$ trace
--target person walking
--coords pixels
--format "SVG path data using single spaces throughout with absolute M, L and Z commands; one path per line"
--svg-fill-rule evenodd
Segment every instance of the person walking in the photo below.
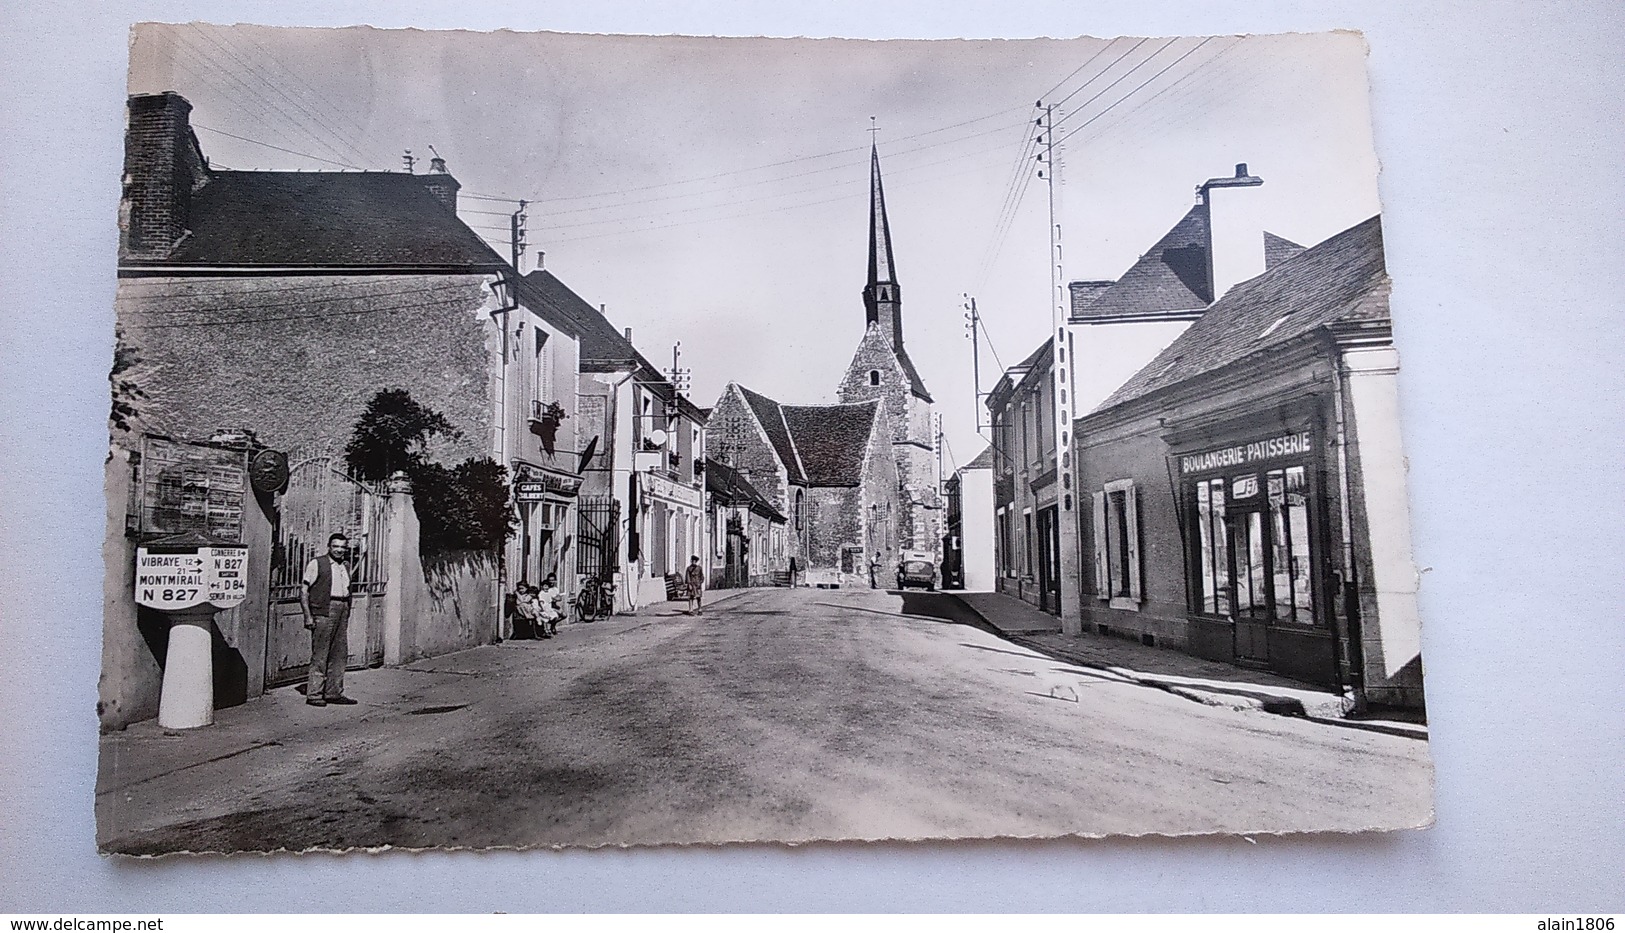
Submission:
M 306 628 L 311 631 L 312 644 L 306 691 L 306 704 L 323 707 L 329 704 L 352 705 L 358 702 L 343 693 L 348 646 L 347 639 L 350 604 L 349 542 L 343 533 L 334 533 L 328 540 L 327 553 L 310 561 L 305 569 L 299 595 Z
M 685 574 L 686 593 L 688 602 L 687 612 L 692 615 L 703 613 L 702 596 L 705 577 L 699 556 L 693 556 Z

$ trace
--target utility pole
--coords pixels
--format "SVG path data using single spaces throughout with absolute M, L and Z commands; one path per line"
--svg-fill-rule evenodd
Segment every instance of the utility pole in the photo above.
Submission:
M 520 265 L 526 246 L 526 224 L 527 220 L 526 209 L 529 203 L 525 200 L 518 200 L 518 208 L 511 216 L 511 235 L 510 239 L 512 264 L 516 274 L 520 272 Z
M 1084 500 L 1075 486 L 1071 455 L 1072 371 L 1072 348 L 1069 326 L 1070 304 L 1063 266 L 1061 215 L 1063 186 L 1061 179 L 1061 155 L 1057 146 L 1054 105 L 1045 105 L 1039 142 L 1044 146 L 1043 160 L 1049 169 L 1040 173 L 1048 182 L 1053 351 L 1051 365 L 1057 481 L 1059 488 L 1056 534 L 1060 615 L 1064 632 L 1075 635 L 1081 633 L 1081 572 L 1078 509 Z
M 979 365 L 980 320 L 975 297 L 965 294 L 965 315 L 967 335 L 972 342 L 973 360 L 973 369 L 975 420 L 976 429 L 978 433 L 991 424 L 983 426 L 984 407 L 982 403 L 984 396 L 980 388 Z
M 936 421 L 934 442 L 937 464 L 937 491 L 940 496 L 943 491 L 943 476 L 944 472 L 943 453 L 943 438 L 942 415 L 938 413 L 934 416 Z

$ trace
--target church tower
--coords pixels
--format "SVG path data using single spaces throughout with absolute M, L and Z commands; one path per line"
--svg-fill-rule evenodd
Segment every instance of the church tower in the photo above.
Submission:
M 839 401 L 846 404 L 882 398 L 898 470 L 898 515 L 892 524 L 899 548 L 940 553 L 943 503 L 938 493 L 935 466 L 933 400 L 904 348 L 901 289 L 897 278 L 877 149 L 871 148 L 871 198 L 868 235 L 868 281 L 863 290 L 866 330 L 838 391 Z

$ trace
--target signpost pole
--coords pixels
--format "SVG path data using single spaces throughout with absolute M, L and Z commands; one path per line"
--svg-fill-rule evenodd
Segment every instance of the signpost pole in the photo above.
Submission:
M 189 729 L 211 725 L 214 719 L 212 648 L 212 628 L 215 606 L 205 603 L 200 605 L 167 612 L 170 622 L 168 647 L 161 689 L 158 719 L 160 726 L 167 729 Z

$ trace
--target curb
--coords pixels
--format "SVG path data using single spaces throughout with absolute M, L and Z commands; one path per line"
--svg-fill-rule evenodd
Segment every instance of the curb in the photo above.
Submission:
M 1199 686 L 1174 682 L 1122 667 L 1103 667 L 1097 662 L 1088 662 L 1068 657 L 1015 632 L 1008 631 L 966 601 L 953 596 L 963 607 L 982 620 L 1004 640 L 1063 662 L 1108 672 L 1136 684 L 1161 690 L 1175 696 L 1207 706 L 1242 711 L 1258 711 L 1275 715 L 1320 720 L 1342 720 L 1353 708 L 1353 700 L 1343 696 L 1327 694 L 1325 700 L 1307 705 L 1298 697 L 1276 695 L 1250 696 L 1205 689 Z M 1256 692 L 1264 692 L 1265 688 L 1259 688 Z

